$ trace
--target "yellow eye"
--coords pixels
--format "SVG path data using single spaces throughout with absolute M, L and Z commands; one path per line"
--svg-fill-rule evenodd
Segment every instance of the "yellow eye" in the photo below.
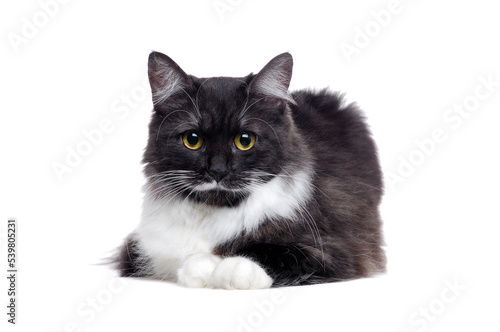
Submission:
M 183 134 L 183 142 L 186 147 L 192 150 L 196 150 L 202 147 L 203 143 L 203 139 L 201 135 L 194 131 L 189 131 Z
M 256 139 L 254 134 L 242 132 L 243 133 L 240 133 L 235 137 L 234 142 L 236 146 L 239 150 L 245 151 L 250 149 L 254 146 L 255 142 Z

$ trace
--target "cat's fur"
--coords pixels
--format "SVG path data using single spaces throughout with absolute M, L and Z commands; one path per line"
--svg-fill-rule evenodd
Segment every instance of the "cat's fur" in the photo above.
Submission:
M 146 182 L 141 224 L 126 240 L 115 260 L 121 276 L 145 277 L 170 280 L 193 287 L 235 288 L 239 289 L 322 283 L 370 276 L 385 270 L 385 258 L 378 207 L 382 193 L 382 183 L 375 145 L 357 106 L 344 104 L 341 95 L 324 90 L 317 92 L 306 90 L 288 93 L 293 62 L 290 54 L 284 53 L 271 60 L 259 73 L 240 78 L 217 77 L 204 79 L 185 74 L 177 64 L 164 54 L 153 52 L 149 58 L 149 76 L 153 95 L 154 109 L 149 128 L 149 139 L 144 155 Z M 182 142 L 183 133 L 194 130 L 204 138 L 203 146 L 197 150 L 189 150 Z M 239 132 L 253 133 L 256 137 L 255 145 L 247 151 L 237 150 L 234 140 Z

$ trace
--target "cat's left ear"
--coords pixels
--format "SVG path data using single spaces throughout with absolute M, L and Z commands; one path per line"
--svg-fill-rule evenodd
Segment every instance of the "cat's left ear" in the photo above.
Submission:
M 290 53 L 284 53 L 277 56 L 270 61 L 252 80 L 249 87 L 249 91 L 258 94 L 269 97 L 277 98 L 291 103 L 296 104 L 288 91 L 288 88 L 291 80 L 293 64 L 293 59 Z
M 148 66 L 148 74 L 152 92 L 154 105 L 156 105 L 163 102 L 177 93 L 192 86 L 192 81 L 189 77 L 171 58 L 160 52 L 153 52 L 149 55 Z

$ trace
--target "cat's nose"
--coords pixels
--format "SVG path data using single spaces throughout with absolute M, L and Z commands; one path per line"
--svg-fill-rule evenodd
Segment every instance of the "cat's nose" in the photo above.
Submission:
M 213 179 L 218 183 L 228 174 L 228 171 L 226 167 L 219 167 L 221 168 L 215 167 L 216 168 L 212 167 L 213 168 L 210 168 L 209 172 L 208 172 Z
M 225 160 L 221 158 L 214 158 L 211 163 L 210 167 L 208 171 L 209 175 L 218 183 L 229 173 Z

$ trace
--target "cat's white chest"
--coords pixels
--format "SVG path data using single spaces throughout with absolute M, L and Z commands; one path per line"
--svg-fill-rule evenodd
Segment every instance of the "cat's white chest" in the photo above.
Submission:
M 163 204 L 159 202 L 145 201 L 143 207 L 143 217 L 137 232 L 141 247 L 152 261 L 153 272 L 160 277 L 174 278 L 177 270 L 186 259 L 197 253 L 210 253 L 220 239 L 216 237 L 214 225 L 210 226 L 218 214 L 220 219 L 225 219 L 222 213 L 196 206 L 192 203 L 179 201 Z
M 257 215 L 252 217 L 251 213 L 245 213 L 245 207 L 232 208 L 207 206 L 186 200 L 176 200 L 169 203 L 148 201 L 144 201 L 142 221 L 137 231 L 142 248 L 152 260 L 153 272 L 163 278 L 175 279 L 175 274 L 185 260 L 196 254 L 210 254 L 215 246 L 236 236 L 245 230 L 250 230 L 257 226 L 260 219 Z
M 141 248 L 151 261 L 153 273 L 156 277 L 175 280 L 178 270 L 186 260 L 195 255 L 204 254 L 211 254 L 215 247 L 244 233 L 256 230 L 263 221 L 279 217 L 290 219 L 294 218 L 301 205 L 310 195 L 310 183 L 309 175 L 305 173 L 299 173 L 290 182 L 278 177 L 254 190 L 247 199 L 236 207 L 221 207 L 209 206 L 182 199 L 164 200 L 152 200 L 146 194 L 143 206 L 142 221 L 135 232 Z

